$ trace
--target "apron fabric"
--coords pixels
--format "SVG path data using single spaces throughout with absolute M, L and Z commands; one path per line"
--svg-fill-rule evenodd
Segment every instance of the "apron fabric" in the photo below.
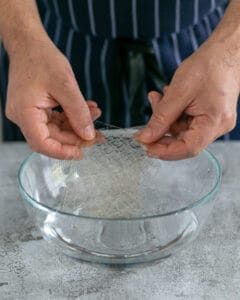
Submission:
M 60 1 L 54 0 L 38 0 L 38 7 L 43 24 L 50 37 L 61 51 L 66 55 L 70 62 L 81 90 L 86 99 L 93 99 L 98 103 L 103 113 L 100 120 L 121 127 L 127 127 L 145 124 L 151 115 L 151 111 L 147 98 L 148 91 L 153 90 L 161 91 L 164 85 L 169 83 L 175 71 L 181 62 L 195 51 L 208 37 L 220 21 L 226 7 L 226 1 L 218 0 L 171 0 L 167 2 L 162 0 L 154 0 L 150 1 L 142 0 L 121 1 L 117 0 L 64 0 Z M 2 101 L 2 110 L 5 110 L 8 68 L 8 56 L 2 46 L 0 54 L 0 97 Z M 24 139 L 18 127 L 3 117 L 3 138 L 7 141 Z M 226 139 L 238 139 L 240 135 L 237 129 L 221 138 Z

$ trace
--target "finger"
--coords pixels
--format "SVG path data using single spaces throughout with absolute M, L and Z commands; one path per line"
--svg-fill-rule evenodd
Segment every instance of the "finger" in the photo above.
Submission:
M 184 114 L 173 124 L 172 124 L 169 130 L 170 133 L 175 136 L 179 134 L 181 132 L 187 130 L 187 127 L 188 129 L 190 123 L 189 123 L 192 119 L 192 117 L 185 114 Z M 158 104 L 161 100 L 163 97 L 163 95 L 157 93 L 157 98 L 155 95 L 156 92 L 151 92 L 148 94 L 148 98 L 152 108 L 153 113 L 156 109 Z M 169 86 L 165 86 L 163 91 L 165 94 Z
M 176 122 L 171 126 L 169 131 L 171 134 L 172 135 L 176 137 L 182 132 L 187 130 L 188 128 L 188 124 L 186 122 L 182 121 L 183 122 Z
M 188 116 L 184 114 L 184 115 L 179 118 L 173 125 L 171 125 L 170 129 L 170 133 L 175 136 L 177 136 L 182 132 L 187 130 L 191 124 L 193 118 L 192 116 Z
M 192 117 L 186 114 L 184 114 L 173 124 L 172 124 L 169 130 L 170 133 L 175 136 L 179 134 L 181 132 L 187 130 L 187 129 L 189 126 L 190 122 L 192 119 Z M 157 106 L 163 97 L 163 95 L 157 93 L 157 98 L 155 95 L 156 92 L 151 92 L 148 94 L 148 98 L 152 108 L 153 113 L 155 111 L 156 111 Z M 169 86 L 165 86 L 163 91 L 165 94 Z
M 157 157 L 166 160 L 175 160 L 187 158 L 195 156 L 202 150 L 210 143 L 218 137 L 217 133 L 217 128 L 209 121 L 207 117 L 203 116 L 196 116 L 193 120 L 188 130 L 183 132 L 177 137 L 170 137 L 161 139 L 157 142 L 147 146 L 147 152 L 149 156 Z
M 90 147 L 98 143 L 102 143 L 105 142 L 105 138 L 101 132 L 100 131 L 96 131 L 96 134 L 94 139 L 89 141 L 84 140 L 80 139 L 80 143 L 77 145 L 82 148 Z
M 46 138 L 48 139 L 44 140 L 44 145 L 41 146 L 43 147 L 37 148 L 39 150 L 36 152 L 39 152 L 47 156 L 58 159 L 71 160 L 71 159 L 76 160 L 82 159 L 83 158 L 83 154 L 81 150 L 78 146 L 60 143 L 60 142 L 52 138 Z
M 160 102 L 163 96 L 159 93 L 154 92 L 150 92 L 148 95 L 148 98 L 151 105 L 152 111 L 156 111 L 158 103 Z
M 153 113 L 156 112 L 156 111 L 158 104 L 161 100 L 163 96 L 161 94 L 157 92 L 152 91 L 148 93 L 148 99 L 151 105 L 152 111 Z M 142 131 L 138 131 L 138 132 L 134 134 L 134 137 L 139 141 L 144 143 L 145 142 L 140 139 L 138 139 L 139 135 L 139 133 Z
M 148 93 L 148 99 L 150 103 L 152 110 L 152 112 L 155 112 L 158 104 L 161 100 L 163 96 L 159 93 L 153 91 Z M 138 132 L 134 134 L 134 137 L 138 140 L 139 132 L 138 130 Z M 140 139 L 139 141 L 142 142 Z
M 61 130 L 57 125 L 53 123 L 49 123 L 48 126 L 50 134 L 50 137 L 58 141 L 63 144 L 74 145 L 80 147 L 89 147 L 93 145 L 102 140 L 102 134 L 99 132 L 98 132 L 93 140 L 87 141 L 80 138 L 72 131 Z
M 58 141 L 63 144 L 75 145 L 77 146 L 80 140 L 79 136 L 77 136 L 74 132 L 74 131 L 61 130 L 55 123 L 48 123 L 49 133 L 50 137 Z
M 99 108 L 95 108 L 90 110 L 91 114 L 91 117 L 93 121 L 97 120 L 101 115 L 102 113 L 100 109 Z
M 53 119 L 53 123 L 54 123 L 60 127 L 62 129 L 60 130 L 73 131 L 73 129 L 67 118 L 64 118 L 66 119 L 62 122 L 57 121 L 59 120 Z M 95 108 L 90 110 L 91 114 L 91 117 L 93 121 L 94 121 L 100 117 L 101 115 L 101 110 L 97 108 Z
M 65 80 L 67 81 L 60 87 L 57 84 L 53 89 L 53 96 L 61 105 L 72 127 L 78 136 L 86 140 L 92 140 L 95 136 L 95 132 L 89 108 L 84 98 L 79 89 L 75 78 L 71 77 Z
M 98 107 L 98 105 L 95 101 L 91 100 L 87 100 L 86 102 L 89 108 L 94 107 Z
M 59 159 L 78 159 L 82 158 L 82 154 L 81 150 L 77 147 L 72 145 L 65 145 L 51 137 L 50 136 L 49 129 L 47 125 L 48 120 L 46 112 L 44 110 L 36 108 L 30 108 L 32 109 L 27 109 L 22 112 L 22 118 L 20 126 L 25 137 L 27 141 L 31 147 L 34 151 L 39 152 L 45 155 Z
M 151 143 L 155 142 L 161 138 L 164 134 L 168 132 L 170 127 L 179 117 L 185 109 L 187 105 L 187 101 L 184 97 L 178 98 L 174 91 L 168 88 L 167 92 L 162 98 L 159 102 L 156 108 L 151 117 L 149 122 L 146 127 L 137 133 L 136 139 L 144 143 Z M 155 92 L 152 93 L 152 97 L 160 98 L 160 94 Z
M 64 112 L 60 112 L 62 113 L 56 111 L 52 111 L 50 118 L 49 116 L 50 122 L 55 124 L 59 127 L 64 130 L 73 130 Z M 92 120 L 94 121 L 100 117 L 101 115 L 101 110 L 94 105 L 90 110 Z
M 38 102 L 38 106 L 43 109 L 55 108 L 59 106 L 59 103 L 54 99 L 50 96 L 47 97 L 43 96 Z
M 163 94 L 166 94 L 167 91 L 169 86 L 167 85 L 165 85 L 163 89 Z
M 49 118 L 50 121 L 55 124 L 59 127 L 67 120 L 66 116 L 64 112 L 60 112 L 62 113 L 56 111 L 52 111 L 51 118 Z

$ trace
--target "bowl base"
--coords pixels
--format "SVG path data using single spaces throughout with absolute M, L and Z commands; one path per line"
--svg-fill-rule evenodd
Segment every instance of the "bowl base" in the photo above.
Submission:
M 185 224 L 185 226 L 180 229 L 176 235 L 166 242 L 167 241 L 162 241 L 154 235 L 150 228 L 144 224 L 141 229 L 143 231 L 142 236 L 144 236 L 144 240 L 141 245 L 138 245 L 133 249 L 122 248 L 114 249 L 114 245 L 112 241 L 111 247 L 106 246 L 106 236 L 100 234 L 97 240 L 95 240 L 95 250 L 73 243 L 70 238 L 65 235 L 51 224 L 46 224 L 41 229 L 44 238 L 52 244 L 57 251 L 63 252 L 69 256 L 82 260 L 96 263 L 113 264 L 129 264 L 149 262 L 168 257 L 181 249 L 195 238 L 199 230 L 198 222 L 192 211 L 191 216 Z M 104 231 L 102 228 L 101 233 Z

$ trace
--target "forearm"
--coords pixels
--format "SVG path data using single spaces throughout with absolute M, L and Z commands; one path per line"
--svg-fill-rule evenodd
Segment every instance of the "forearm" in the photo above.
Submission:
M 208 41 L 214 43 L 219 46 L 219 49 L 223 49 L 228 51 L 233 57 L 239 57 L 240 60 L 240 1 L 238 0 L 231 0 L 227 9 L 221 21 L 210 37 Z
M 21 47 L 25 48 L 30 45 L 33 39 L 44 40 L 48 37 L 42 25 L 38 12 L 35 0 L 0 0 L 0 35 L 3 41 L 4 45 L 8 52 L 10 56 L 16 51 L 20 50 Z

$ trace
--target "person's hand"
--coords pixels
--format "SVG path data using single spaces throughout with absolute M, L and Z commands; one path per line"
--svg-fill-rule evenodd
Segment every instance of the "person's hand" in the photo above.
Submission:
M 100 116 L 101 112 L 96 103 L 92 101 L 85 101 L 80 91 L 69 62 L 53 44 L 49 39 L 42 41 L 33 40 L 30 44 L 26 44 L 15 52 L 10 57 L 9 82 L 8 89 L 6 110 L 6 114 L 8 118 L 19 126 L 28 143 L 33 150 L 49 156 L 61 159 L 77 159 L 82 157 L 82 153 L 80 148 L 81 140 L 93 140 L 95 136 L 93 121 Z M 64 113 L 58 113 L 52 109 L 60 105 Z
M 157 158 L 168 160 L 174 160 L 188 158 L 196 155 L 205 147 L 220 136 L 230 131 L 235 127 L 237 102 L 239 94 L 240 81 L 239 78 L 239 60 L 235 61 L 233 56 L 219 47 L 206 43 L 196 52 L 182 63 L 176 72 L 170 84 L 164 92 L 163 96 L 156 92 L 150 92 L 149 96 L 153 111 L 152 117 L 146 127 L 136 134 L 136 139 L 146 145 L 148 155 Z

